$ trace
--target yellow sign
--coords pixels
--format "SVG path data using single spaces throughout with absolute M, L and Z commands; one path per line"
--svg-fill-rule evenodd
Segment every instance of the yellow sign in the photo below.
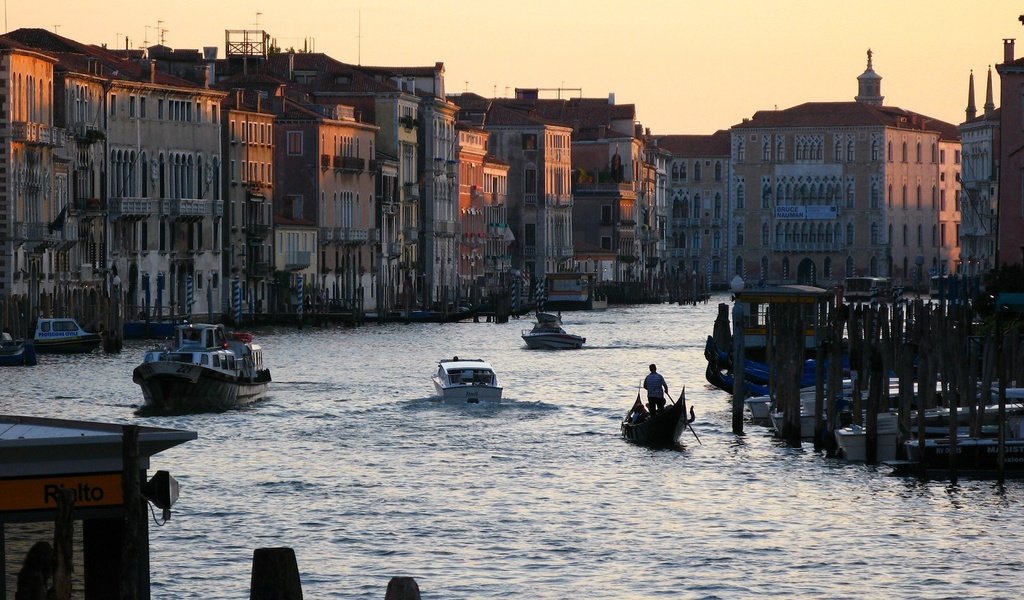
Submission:
M 122 473 L 109 473 L 107 474 L 86 474 L 70 476 L 26 478 L 0 480 L 0 512 L 56 509 L 59 490 L 63 488 L 72 490 L 75 508 L 85 508 L 107 506 L 119 506 L 123 504 Z

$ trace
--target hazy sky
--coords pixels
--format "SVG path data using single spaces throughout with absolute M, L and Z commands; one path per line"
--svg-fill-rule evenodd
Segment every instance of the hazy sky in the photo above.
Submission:
M 1002 61 L 1004 38 L 1019 38 L 1016 56 L 1024 56 L 1023 4 L 1008 0 L 988 0 L 978 3 L 953 0 L 520 0 L 511 3 L 485 0 L 174 0 L 170 2 L 47 0 L 4 0 L 4 28 L 40 27 L 86 43 L 136 47 L 158 43 L 161 21 L 165 45 L 176 48 L 215 46 L 223 57 L 226 29 L 265 29 L 282 48 L 308 46 L 344 62 L 393 66 L 445 64 L 448 93 L 468 90 L 487 96 L 512 95 L 516 87 L 565 88 L 564 96 L 606 97 L 613 92 L 618 103 L 635 103 L 639 120 L 657 134 L 708 133 L 734 125 L 758 110 L 789 107 L 808 101 L 849 101 L 857 94 L 856 77 L 865 70 L 867 48 L 872 48 L 886 103 L 957 124 L 964 120 L 969 72 L 975 70 L 978 110 L 984 101 L 986 68 Z M 997 105 L 999 81 L 994 73 Z

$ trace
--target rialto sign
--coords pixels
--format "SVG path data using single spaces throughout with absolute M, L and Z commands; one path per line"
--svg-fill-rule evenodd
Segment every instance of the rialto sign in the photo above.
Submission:
M 775 218 L 778 220 L 835 220 L 838 216 L 838 207 L 835 205 L 780 205 L 775 207 Z
M 123 505 L 122 473 L 90 474 L 9 479 L 0 480 L 0 512 L 43 510 L 53 510 L 57 508 L 59 492 L 63 489 L 71 489 L 75 508 L 118 506 Z

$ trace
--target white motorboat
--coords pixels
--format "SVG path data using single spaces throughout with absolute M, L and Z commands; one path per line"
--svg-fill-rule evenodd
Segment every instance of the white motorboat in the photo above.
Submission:
M 34 344 L 36 353 L 89 353 L 96 349 L 101 344 L 101 338 L 99 334 L 86 331 L 72 318 L 40 318 L 37 322 L 34 337 Z
M 194 412 L 223 410 L 255 401 L 265 396 L 271 377 L 269 369 L 264 367 L 261 347 L 254 343 L 251 334 L 238 332 L 228 335 L 222 325 L 196 324 L 179 326 L 176 333 L 176 343 L 168 349 L 147 351 L 143 362 L 133 370 L 133 381 L 141 387 L 147 408 L 162 412 Z
M 530 349 L 579 349 L 586 341 L 585 337 L 566 332 L 562 326 L 559 316 L 549 313 L 537 312 L 537 322 L 531 330 L 522 330 L 522 338 Z
M 456 357 L 439 361 L 437 370 L 431 377 L 436 393 L 443 401 L 468 403 L 501 402 L 502 389 L 495 372 L 490 364 L 480 359 L 462 359 Z
M 898 430 L 897 415 L 892 412 L 877 413 L 877 447 L 876 456 L 878 461 L 892 461 L 896 457 Z M 861 462 L 866 461 L 866 450 L 867 432 L 864 426 L 854 424 L 834 431 L 838 446 L 846 460 Z

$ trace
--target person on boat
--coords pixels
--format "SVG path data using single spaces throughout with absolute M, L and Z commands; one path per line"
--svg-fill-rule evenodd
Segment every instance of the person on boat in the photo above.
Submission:
M 647 419 L 649 415 L 647 410 L 642 403 L 638 394 L 635 402 L 627 416 L 627 420 L 631 423 L 636 424 L 640 423 Z
M 664 409 L 665 403 L 665 395 L 669 391 L 667 383 L 663 376 L 657 372 L 657 366 L 652 363 L 649 366 L 650 373 L 644 378 L 643 387 L 647 390 L 649 411 L 652 416 Z

